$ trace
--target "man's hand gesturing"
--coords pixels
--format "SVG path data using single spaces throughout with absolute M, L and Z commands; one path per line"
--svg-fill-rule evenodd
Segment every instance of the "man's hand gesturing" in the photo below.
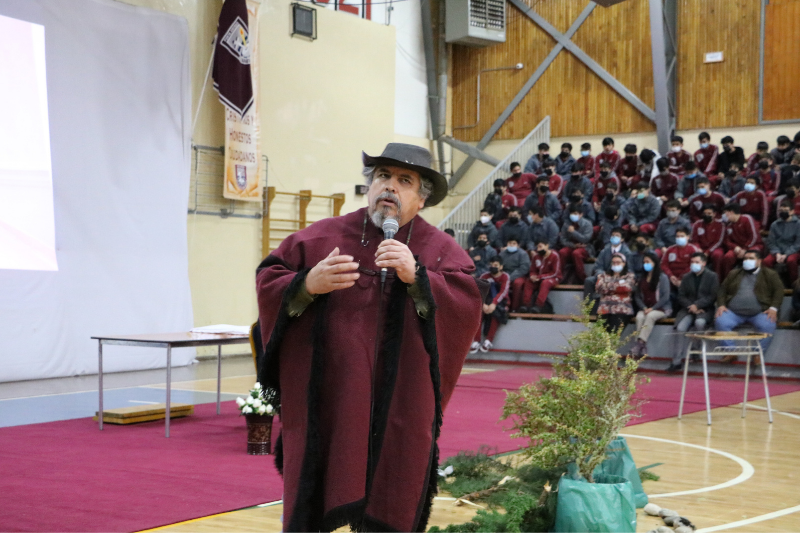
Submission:
M 400 280 L 409 285 L 414 284 L 416 277 L 416 260 L 407 245 L 392 239 L 382 241 L 376 253 L 376 265 L 380 268 L 394 268 Z
M 310 295 L 325 294 L 337 290 L 352 287 L 360 275 L 357 270 L 359 266 L 357 262 L 353 262 L 354 257 L 347 255 L 339 255 L 339 249 L 337 246 L 329 255 L 310 270 L 305 281 L 306 289 Z

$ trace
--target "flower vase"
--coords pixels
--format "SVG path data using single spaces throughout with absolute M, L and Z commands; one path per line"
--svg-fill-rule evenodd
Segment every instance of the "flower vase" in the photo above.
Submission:
M 245 416 L 247 423 L 248 434 L 247 447 L 247 453 L 251 455 L 265 455 L 270 454 L 271 442 L 271 433 L 273 416 L 252 414 L 246 414 Z

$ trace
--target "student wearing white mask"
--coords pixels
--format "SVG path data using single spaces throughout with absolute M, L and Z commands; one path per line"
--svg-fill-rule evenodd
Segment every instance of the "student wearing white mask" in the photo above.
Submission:
M 481 210 L 479 219 L 473 227 L 467 239 L 467 245 L 470 252 L 474 250 L 479 235 L 483 234 L 487 235 L 489 244 L 490 246 L 498 247 L 498 230 L 494 223 L 492 223 L 492 212 L 486 208 Z
M 717 308 L 715 316 L 715 327 L 717 331 L 732 331 L 735 327 L 748 323 L 761 333 L 773 334 L 777 326 L 778 314 L 784 295 L 784 287 L 779 275 L 773 270 L 762 266 L 761 251 L 750 248 L 744 255 L 742 267 L 732 270 L 722 284 L 717 297 Z M 762 349 L 765 355 L 771 341 L 771 336 L 760 341 Z M 727 356 L 722 359 L 722 363 L 732 363 L 739 359 L 735 356 Z M 724 345 L 732 345 L 732 341 L 720 341 Z
M 694 160 L 699 170 L 704 174 L 709 176 L 716 175 L 718 166 L 718 160 L 719 150 L 717 146 L 710 143 L 710 136 L 707 132 L 703 132 L 698 135 L 700 147 L 694 154 Z
M 691 154 L 683 148 L 684 139 L 680 136 L 673 136 L 671 140 L 671 148 L 670 152 L 667 156 L 670 164 L 669 171 L 682 177 L 683 177 L 686 163 L 692 160 L 692 154 Z

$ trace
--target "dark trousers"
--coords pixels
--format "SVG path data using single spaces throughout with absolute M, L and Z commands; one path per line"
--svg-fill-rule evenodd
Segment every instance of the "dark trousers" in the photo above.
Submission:
M 607 331 L 612 333 L 617 331 L 621 332 L 629 321 L 632 316 L 625 314 L 614 314 L 610 313 L 601 315 L 601 316 L 605 321 L 605 327 Z

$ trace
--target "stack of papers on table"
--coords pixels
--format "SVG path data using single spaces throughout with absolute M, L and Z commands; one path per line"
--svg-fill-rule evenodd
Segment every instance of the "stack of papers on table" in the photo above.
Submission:
M 221 334 L 226 334 L 249 335 L 250 330 L 250 326 L 241 326 L 225 324 L 218 324 L 216 325 L 212 325 L 200 327 L 196 327 L 191 330 L 192 333 Z

